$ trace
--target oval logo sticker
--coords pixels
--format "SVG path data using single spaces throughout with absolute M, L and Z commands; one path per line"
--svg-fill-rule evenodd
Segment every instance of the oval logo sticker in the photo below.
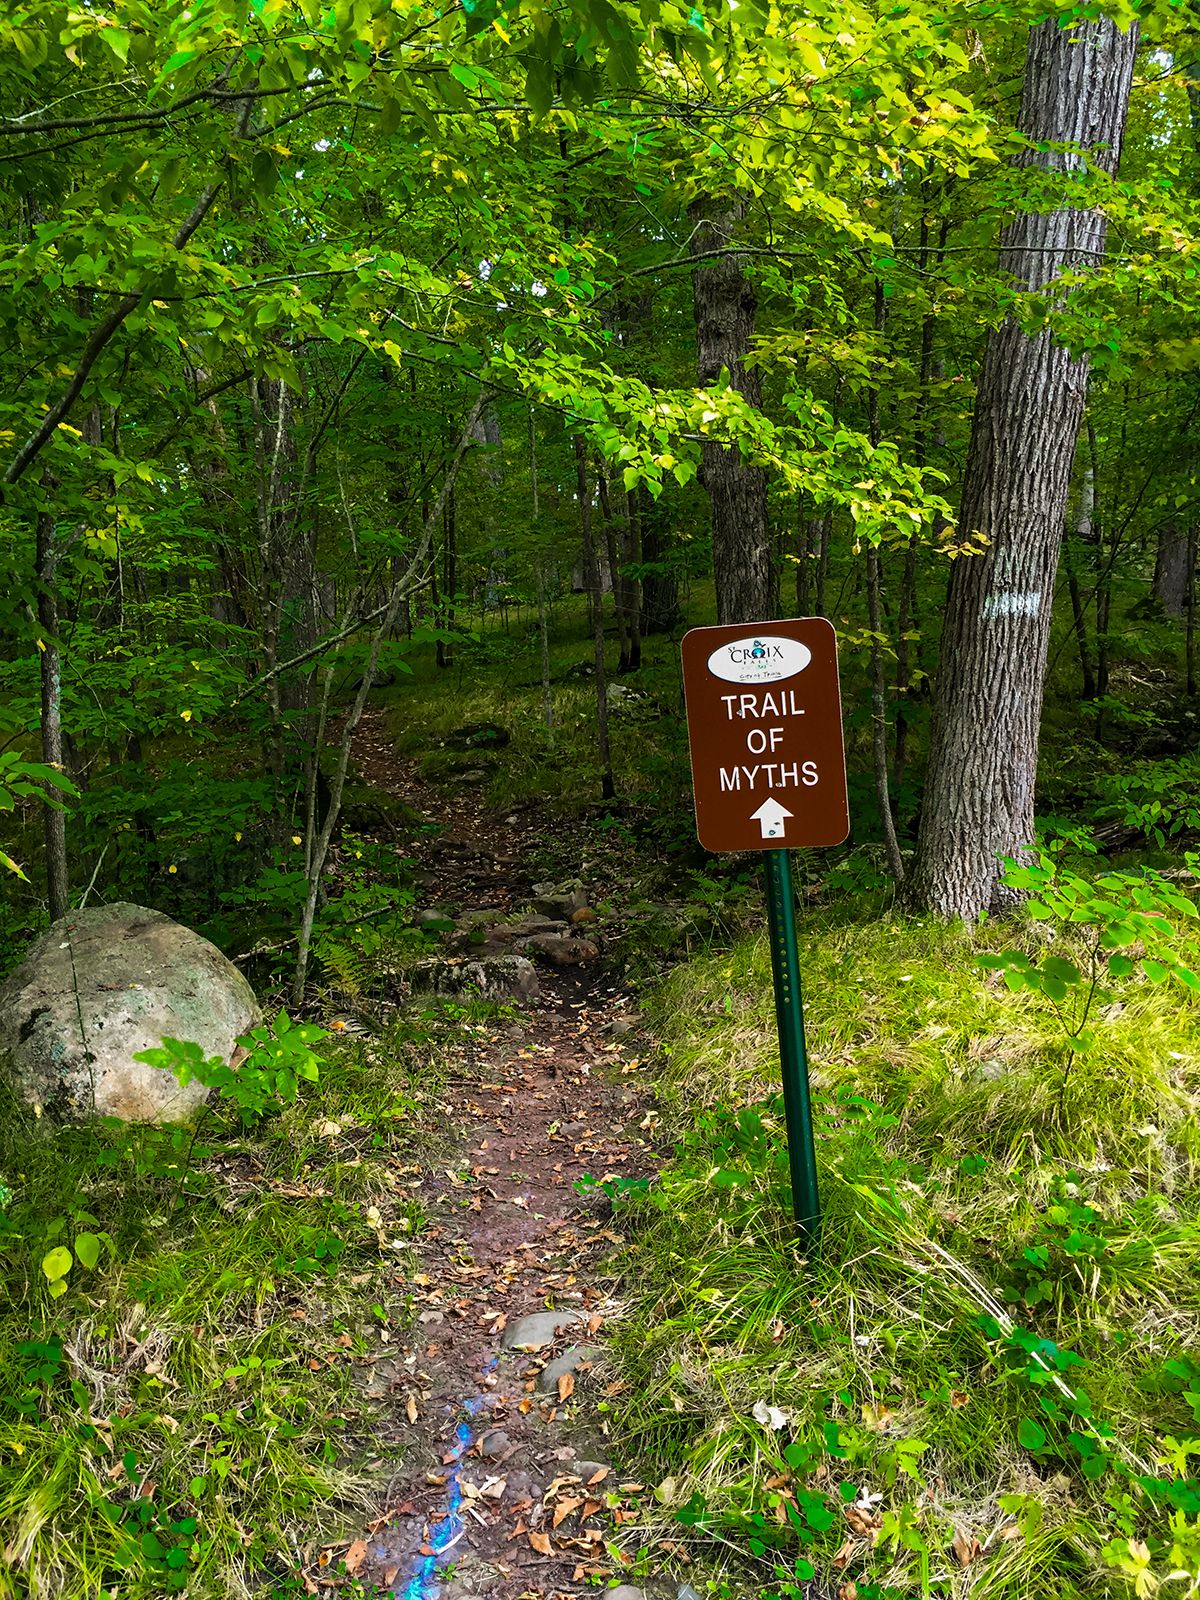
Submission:
M 765 635 L 749 636 L 721 646 L 710 654 L 707 663 L 708 671 L 722 680 L 740 684 L 776 682 L 796 675 L 807 667 L 812 658 L 809 648 L 795 639 Z

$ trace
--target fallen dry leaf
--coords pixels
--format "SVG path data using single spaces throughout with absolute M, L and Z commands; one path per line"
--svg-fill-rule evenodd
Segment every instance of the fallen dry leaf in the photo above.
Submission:
M 603 1509 L 603 1503 L 597 1500 L 592 1499 L 588 1499 L 581 1514 L 581 1521 L 584 1521 L 597 1512 Z
M 981 1553 L 981 1546 L 979 1540 L 973 1536 L 964 1534 L 961 1530 L 956 1530 L 952 1544 L 952 1548 L 960 1566 L 964 1568 L 968 1566 L 978 1558 Z
M 365 1559 L 368 1547 L 366 1541 L 360 1539 L 354 1541 L 349 1547 L 344 1558 L 346 1571 L 351 1574 L 357 1573 Z
M 521 1534 L 529 1531 L 528 1525 L 522 1517 L 512 1532 L 507 1537 L 507 1543 Z
M 837 1570 L 842 1570 L 854 1554 L 858 1547 L 857 1541 L 851 1538 L 845 1541 L 832 1558 L 832 1565 Z
M 606 1466 L 601 1468 L 591 1477 L 586 1481 L 589 1487 L 597 1484 L 603 1481 L 608 1475 L 611 1469 Z
M 519 1413 L 528 1414 L 531 1409 L 533 1404 L 532 1397 L 527 1396 L 521 1400 L 518 1406 Z
M 399 1572 L 399 1566 L 394 1566 L 386 1569 L 384 1576 L 384 1582 L 385 1586 L 390 1588 Z
M 952 1408 L 957 1409 L 965 1406 L 968 1402 L 969 1396 L 964 1392 L 956 1390 L 951 1390 L 950 1401 Z
M 540 1532 L 529 1532 L 528 1541 L 533 1549 L 544 1555 L 549 1556 L 553 1553 L 550 1539 L 547 1534 Z
M 863 1512 L 856 1507 L 848 1507 L 845 1512 L 846 1520 L 853 1531 L 862 1537 L 871 1537 L 882 1525 L 882 1517 Z
M 574 1393 L 575 1381 L 573 1373 L 564 1373 L 559 1376 L 557 1384 L 559 1402 L 564 1403 Z
M 418 1411 L 416 1401 L 414 1396 L 411 1393 L 408 1397 L 406 1407 L 406 1414 L 410 1424 L 415 1424 L 418 1419 Z
M 573 1499 L 566 1499 L 559 1501 L 555 1509 L 552 1521 L 553 1528 L 557 1528 L 563 1520 L 575 1510 L 585 1503 L 580 1497 Z
M 597 1313 L 593 1313 L 588 1322 L 587 1327 L 589 1335 L 594 1335 L 603 1324 L 604 1319 Z

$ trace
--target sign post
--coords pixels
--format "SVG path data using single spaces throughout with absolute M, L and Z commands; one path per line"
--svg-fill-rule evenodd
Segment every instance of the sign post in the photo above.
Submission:
M 815 1242 L 820 1215 L 789 846 L 833 846 L 848 837 L 849 824 L 835 632 L 826 618 L 771 621 L 754 628 L 741 624 L 693 629 L 682 640 L 683 670 L 699 842 L 714 853 L 760 850 L 766 855 L 767 904 L 794 1213 L 803 1236 Z

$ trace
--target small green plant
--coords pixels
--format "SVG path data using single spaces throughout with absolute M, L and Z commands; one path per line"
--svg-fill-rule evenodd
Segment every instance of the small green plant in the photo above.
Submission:
M 293 1023 L 285 1011 L 280 1013 L 273 1023 L 260 1025 L 236 1041 L 250 1053 L 236 1070 L 215 1056 L 206 1060 L 199 1044 L 164 1037 L 162 1047 L 137 1053 L 134 1058 L 155 1067 L 170 1069 L 183 1087 L 193 1080 L 218 1090 L 221 1097 L 235 1103 L 245 1124 L 251 1126 L 279 1104 L 296 1100 L 300 1079 L 315 1083 L 319 1075 L 319 1058 L 307 1046 L 329 1035 L 315 1024 Z
M 1052 922 L 1082 941 L 1081 964 L 1054 953 L 1037 960 L 1016 949 L 978 954 L 977 965 L 1001 972 L 1009 990 L 1042 995 L 1061 1026 L 1070 1049 L 1075 1052 L 1089 1051 L 1096 1042 L 1091 1022 L 1096 1006 L 1113 1002 L 1109 981 L 1128 978 L 1139 969 L 1156 985 L 1171 976 L 1192 991 L 1200 991 L 1200 976 L 1176 958 L 1170 947 L 1179 935 L 1166 913 L 1196 919 L 1198 909 L 1188 897 L 1157 876 L 1107 872 L 1092 881 L 1060 868 L 1050 856 L 1043 854 L 1036 868 L 1007 859 L 1002 883 L 1031 893 L 1026 907 L 1033 916 Z M 1124 953 L 1138 944 L 1144 953 L 1138 956 Z

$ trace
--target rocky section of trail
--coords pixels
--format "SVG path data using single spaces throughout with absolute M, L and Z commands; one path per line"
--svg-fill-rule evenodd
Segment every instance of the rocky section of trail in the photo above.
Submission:
M 679 1584 L 662 1574 L 627 1576 L 641 1546 L 652 1492 L 629 1471 L 609 1426 L 624 1385 L 606 1360 L 606 1332 L 623 1311 L 614 1258 L 625 1242 L 600 1184 L 607 1180 L 650 1181 L 656 1166 L 650 1049 L 632 996 L 613 980 L 584 879 L 533 882 L 526 861 L 543 839 L 530 812 L 489 817 L 469 786 L 446 795 L 418 782 L 410 765 L 391 754 L 377 718 L 367 718 L 353 753 L 365 778 L 443 825 L 413 847 L 424 904 L 416 917 L 440 942 L 417 981 L 443 994 L 515 1001 L 523 1020 L 475 1030 L 458 1079 L 446 1087 L 444 1110 L 453 1122 L 459 1150 L 415 1181 L 429 1224 L 412 1240 L 397 1239 L 393 1307 L 412 1297 L 410 1330 L 354 1367 L 375 1451 L 403 1458 L 381 1513 L 344 1552 L 326 1552 L 327 1569 L 355 1575 L 368 1591 L 414 1600 L 566 1600 L 623 1579 L 608 1600 L 675 1600 Z M 311 1586 L 338 1581 L 310 1570 Z

